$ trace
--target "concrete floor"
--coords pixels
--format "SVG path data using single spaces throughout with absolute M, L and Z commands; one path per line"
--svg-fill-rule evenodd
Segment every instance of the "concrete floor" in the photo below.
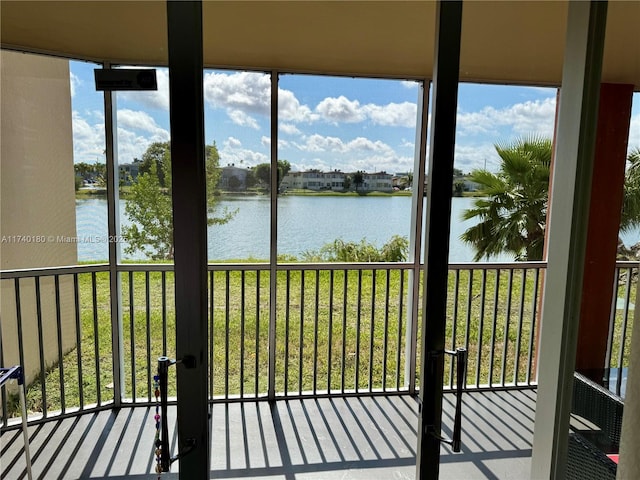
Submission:
M 249 403 L 216 404 L 213 408 L 211 478 L 221 479 L 308 480 L 358 479 L 367 480 L 415 479 L 417 401 L 408 395 L 312 399 Z M 153 446 L 154 433 L 153 408 L 137 407 L 88 414 L 29 427 L 34 479 L 157 479 L 154 469 Z M 464 395 L 462 453 L 453 454 L 447 445 L 442 447 L 440 479 L 521 479 L 529 477 L 535 406 L 535 390 L 496 392 L 472 392 Z M 1 438 L 2 480 L 26 478 L 21 431 L 5 432 Z M 454 395 L 445 394 L 443 416 L 444 434 L 450 436 L 453 423 Z M 162 479 L 177 479 L 178 466 L 176 462 L 171 473 L 162 474 Z M 175 408 L 170 408 L 169 418 L 175 422 Z M 175 428 L 169 432 L 175 446 Z

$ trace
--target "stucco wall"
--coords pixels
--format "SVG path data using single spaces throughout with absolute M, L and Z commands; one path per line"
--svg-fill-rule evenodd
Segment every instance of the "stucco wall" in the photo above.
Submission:
M 55 241 L 57 236 L 76 236 L 71 99 L 68 61 L 41 56 L 1 51 L 0 130 L 0 237 L 0 266 L 3 270 L 72 265 L 77 264 L 77 248 L 75 244 Z M 22 331 L 25 357 L 24 364 L 29 383 L 40 370 L 34 279 L 22 279 L 20 285 Z M 8 366 L 19 363 L 15 289 L 13 280 L 1 280 L 1 318 L 3 363 Z M 49 366 L 58 360 L 58 345 L 54 282 L 51 276 L 41 281 L 41 305 L 45 364 Z M 75 317 L 72 278 L 63 276 L 60 280 L 60 308 L 63 350 L 67 351 L 75 345 Z

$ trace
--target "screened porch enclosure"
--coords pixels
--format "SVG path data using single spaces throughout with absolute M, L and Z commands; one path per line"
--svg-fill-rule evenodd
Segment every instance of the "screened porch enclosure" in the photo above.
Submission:
M 638 292 L 638 261 L 618 261 L 597 243 L 618 233 L 618 222 L 598 223 L 618 212 L 589 210 L 603 192 L 622 192 L 624 178 L 592 174 L 606 147 L 623 143 L 624 134 L 602 140 L 609 123 L 621 132 L 631 125 L 631 98 L 640 86 L 633 35 L 640 6 L 623 2 L 478 2 L 373 2 L 365 7 L 357 2 L 7 2 L 2 2 L 2 110 L 2 215 L 0 366 L 20 365 L 26 374 L 26 416 L 12 384 L 0 389 L 2 479 L 28 478 L 25 458 L 29 452 L 35 478 L 158 478 L 222 478 L 291 479 L 314 478 L 560 478 L 576 470 L 571 450 L 576 438 L 593 439 L 599 453 L 622 459 L 620 472 L 632 472 L 637 433 L 620 435 L 622 417 L 636 419 L 638 376 L 630 377 L 632 333 Z M 465 82 L 557 88 L 551 176 L 546 212 L 545 261 L 450 262 L 449 254 L 455 159 L 480 157 L 457 142 L 475 127 L 459 102 L 459 86 Z M 337 193 L 410 195 L 410 206 L 401 212 L 407 245 L 401 261 L 323 260 L 324 247 L 295 256 L 285 249 L 296 236 L 281 209 L 291 192 Z M 231 220 L 233 210 L 215 210 L 215 198 L 232 192 L 266 198 L 268 205 L 245 236 L 260 238 L 260 258 L 216 257 L 209 227 Z M 580 378 L 574 371 L 584 337 L 598 345 L 588 359 L 599 383 L 593 390 L 616 406 L 615 442 L 602 446 L 609 429 L 576 413 Z M 76 74 L 97 68 L 113 70 L 157 67 L 157 92 L 107 92 L 78 95 L 90 83 Z M 106 243 L 97 258 L 81 258 L 78 204 L 99 189 L 104 197 L 106 216 L 95 220 Z M 173 234 L 146 251 L 129 240 L 168 223 Z M 410 91 L 381 103 L 348 98 L 348 91 L 393 89 Z M 585 335 L 581 299 L 598 306 L 597 334 Z M 624 97 L 626 113 L 609 122 L 605 114 L 617 109 L 603 92 L 605 84 Z M 135 212 L 133 199 L 149 178 L 157 182 L 156 196 Z M 280 183 L 293 163 L 306 172 L 307 183 Z M 156 386 L 160 358 L 171 358 L 167 385 Z M 519 117 L 513 120 L 513 132 L 533 127 Z M 607 274 L 584 272 L 601 261 Z M 387 135 L 395 127 L 408 129 L 393 141 Z M 28 419 L 26 444 L 19 428 Z M 394 179 L 385 169 L 403 167 Z M 352 139 L 339 137 L 349 127 Z M 461 431 L 461 452 L 454 452 Z

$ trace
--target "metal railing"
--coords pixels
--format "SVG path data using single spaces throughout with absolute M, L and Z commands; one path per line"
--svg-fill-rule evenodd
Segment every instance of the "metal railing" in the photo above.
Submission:
M 414 361 L 416 376 L 412 385 L 419 389 L 421 318 L 412 319 L 418 327 L 417 342 L 407 343 L 411 264 L 398 263 L 360 264 L 279 264 L 276 273 L 276 298 L 270 300 L 271 274 L 268 264 L 209 264 L 209 393 L 212 402 L 266 398 L 271 381 L 278 398 L 408 392 L 413 380 L 406 377 L 407 364 Z M 126 264 L 118 266 L 121 294 L 120 318 L 111 315 L 109 266 L 95 265 L 0 272 L 3 306 L 0 345 L 0 361 L 24 364 L 29 388 L 27 401 L 34 420 L 110 407 L 115 401 L 142 405 L 151 403 L 153 374 L 158 356 L 175 356 L 174 278 L 171 264 Z M 536 331 L 545 264 L 540 262 L 506 264 L 450 264 L 446 348 L 464 347 L 468 352 L 466 389 L 526 388 L 536 384 Z M 638 267 L 635 262 L 618 262 L 614 304 L 612 311 L 607 362 L 614 368 L 624 368 L 628 358 Z M 122 332 L 122 370 L 116 377 L 112 355 L 113 331 Z M 445 388 L 454 388 L 454 366 L 448 362 L 445 369 Z M 2 392 L 2 412 L 15 411 L 14 399 Z M 175 378 L 169 378 L 169 397 L 175 395 Z M 276 301 L 275 317 L 270 317 L 271 301 Z M 122 378 L 123 386 L 114 385 L 114 378 Z M 270 363 L 269 349 L 273 348 L 275 361 Z M 118 329 L 112 330 L 112 321 L 119 322 Z M 269 343 L 272 330 L 276 343 Z M 15 346 L 7 338 L 18 338 Z M 9 425 L 5 414 L 2 426 Z

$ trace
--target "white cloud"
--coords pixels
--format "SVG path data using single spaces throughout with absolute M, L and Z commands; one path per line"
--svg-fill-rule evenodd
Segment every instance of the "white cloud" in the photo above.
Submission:
M 287 123 L 280 122 L 279 129 L 280 132 L 290 135 L 299 135 L 302 133 L 295 125 Z
M 105 139 L 104 136 L 104 123 L 95 123 L 91 124 L 83 117 L 77 111 L 73 111 L 72 116 L 74 163 L 82 162 L 93 163 L 97 161 L 104 162 Z
M 287 122 L 294 122 L 298 123 L 303 122 L 311 122 L 315 121 L 320 117 L 316 114 L 314 114 L 308 106 L 300 104 L 294 93 L 288 90 L 279 89 L 278 94 L 278 110 L 279 120 Z
M 269 157 L 265 154 L 248 149 L 229 147 L 225 145 L 220 151 L 220 165 L 222 166 L 232 164 L 238 167 L 249 167 L 264 163 L 269 163 Z
M 406 88 L 411 89 L 417 88 L 420 84 L 420 82 L 412 80 L 403 80 L 401 83 L 402 86 Z
M 163 142 L 168 139 L 160 135 L 146 136 L 124 128 L 119 127 L 117 132 L 118 138 L 118 160 L 120 164 L 128 163 L 132 162 L 134 158 L 140 159 L 150 144 L 156 142 Z
M 204 75 L 204 93 L 207 104 L 212 108 L 224 108 L 233 122 L 239 125 L 257 128 L 258 123 L 252 115 L 270 117 L 271 93 L 271 82 L 270 75 L 254 72 L 219 73 L 211 72 Z M 282 122 L 310 122 L 317 119 L 318 115 L 312 113 L 309 107 L 300 103 L 293 92 L 280 88 L 278 92 L 279 106 L 279 117 Z M 285 127 L 287 133 L 299 133 L 291 128 Z
M 230 136 L 224 143 L 225 146 L 228 147 L 234 148 L 238 148 L 242 146 L 242 144 L 240 140 L 234 137 Z
M 262 136 L 261 139 L 261 143 L 263 147 L 269 148 L 271 144 L 271 140 L 270 138 L 266 136 Z
M 409 102 L 391 103 L 381 106 L 373 104 L 369 104 L 363 107 L 363 109 L 374 124 L 388 126 L 397 126 L 415 128 L 417 117 L 417 104 Z
M 252 117 L 243 111 L 239 109 L 228 109 L 227 113 L 229 117 L 233 123 L 240 126 L 247 127 L 258 130 L 260 129 L 259 125 L 256 119 Z
M 117 111 L 117 120 L 119 128 L 126 129 L 140 130 L 149 133 L 158 138 L 162 138 L 165 141 L 169 140 L 170 136 L 168 131 L 158 125 L 154 119 L 148 113 L 141 111 L 135 111 L 127 109 L 122 109 Z
M 347 142 L 343 141 L 340 137 L 324 136 L 318 134 L 314 134 L 305 138 L 303 144 L 295 144 L 300 150 L 314 152 L 350 153 L 355 152 L 375 152 L 393 156 L 394 152 L 390 146 L 379 140 L 373 141 L 363 137 L 358 137 Z
M 315 111 L 319 113 L 326 120 L 335 123 L 341 122 L 346 123 L 355 123 L 363 121 L 366 117 L 365 113 L 361 107 L 358 100 L 350 100 L 341 95 L 342 96 L 336 98 L 330 97 L 325 98 L 316 106 Z
M 457 117 L 458 133 L 463 136 L 468 135 L 492 135 L 496 137 L 505 136 L 501 132 L 505 127 L 510 128 L 508 136 L 524 136 L 532 134 L 542 135 L 551 138 L 553 134 L 556 104 L 555 97 L 541 100 L 528 101 L 500 109 L 488 106 L 477 112 L 459 112 Z
M 218 73 L 213 72 L 204 74 L 204 97 L 209 106 L 215 108 L 221 108 L 253 114 L 269 115 L 271 91 L 270 76 L 264 73 L 250 72 Z
M 351 100 L 343 96 L 336 97 L 328 97 L 324 99 L 316 106 L 315 110 L 325 121 L 336 124 L 339 123 L 355 123 L 362 122 L 368 119 L 374 124 L 378 125 L 389 126 L 414 127 L 416 123 L 417 107 L 415 103 L 408 102 L 398 103 L 390 103 L 385 105 L 367 104 L 362 106 L 358 100 Z
M 169 111 L 169 82 L 168 69 L 164 68 L 156 68 L 157 90 L 153 91 L 128 91 L 118 92 L 118 96 L 125 100 L 135 102 L 146 108 L 164 111 Z
M 72 98 L 75 96 L 77 87 L 79 87 L 82 83 L 82 82 L 79 77 L 72 72 L 70 70 L 70 93 Z

